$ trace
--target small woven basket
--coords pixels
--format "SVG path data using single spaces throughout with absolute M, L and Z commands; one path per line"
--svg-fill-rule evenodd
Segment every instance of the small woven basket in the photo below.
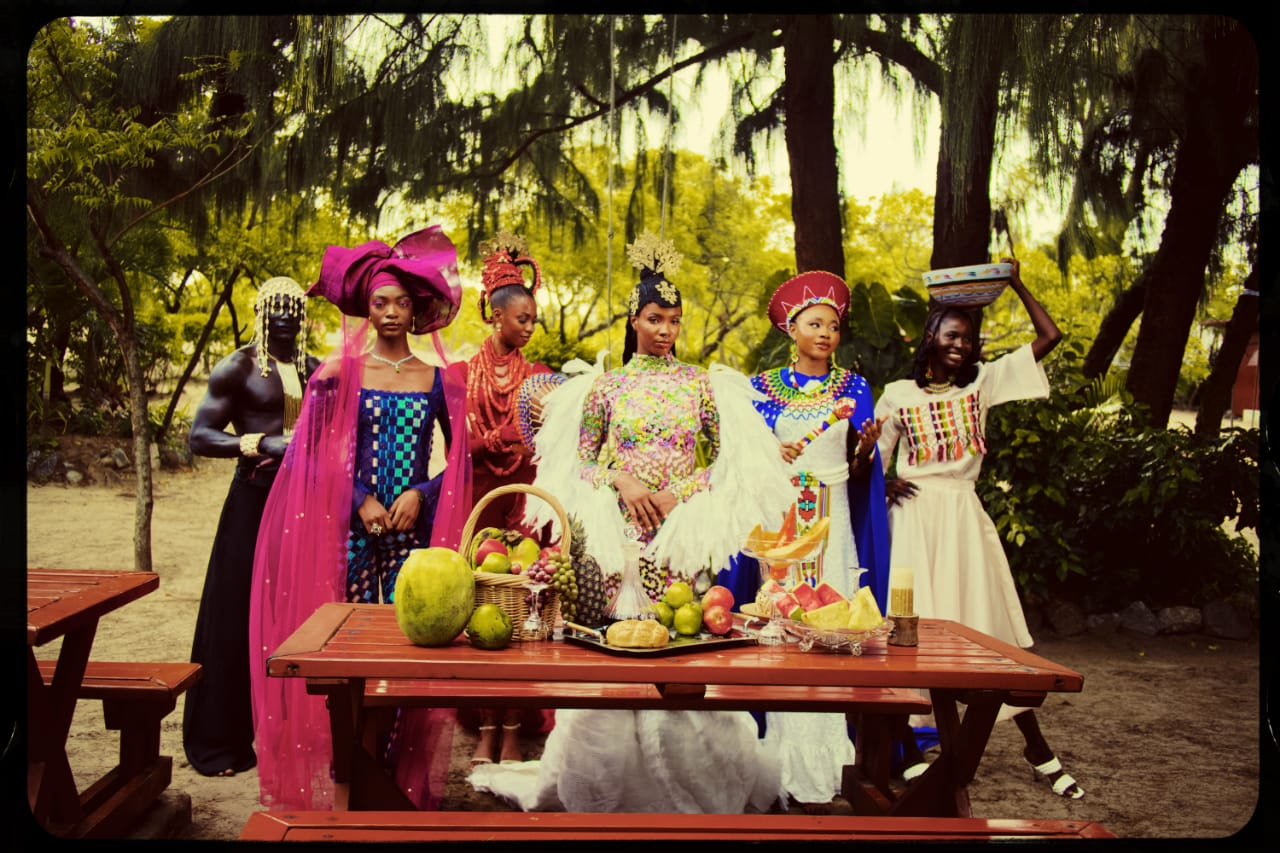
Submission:
M 475 605 L 490 603 L 498 605 L 509 615 L 513 623 L 513 640 L 518 641 L 545 639 L 544 637 L 527 634 L 522 627 L 529 615 L 529 585 L 527 576 L 475 571 Z M 558 500 L 542 489 L 527 484 L 507 484 L 493 489 L 477 501 L 465 524 L 460 537 L 460 554 L 469 554 L 479 516 L 484 508 L 496 498 L 513 493 L 525 493 L 540 498 L 548 503 L 556 513 L 560 521 L 562 536 L 560 548 L 563 553 L 568 553 L 571 540 L 570 526 L 566 513 Z M 543 592 L 542 620 L 549 626 L 554 624 L 559 614 L 559 594 L 549 586 Z

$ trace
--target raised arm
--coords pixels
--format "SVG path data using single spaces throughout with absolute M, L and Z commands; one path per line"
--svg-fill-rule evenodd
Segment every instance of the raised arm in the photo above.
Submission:
M 1001 261 L 1012 264 L 1012 272 L 1010 284 L 1028 312 L 1037 335 L 1031 345 L 1035 360 L 1040 361 L 1061 341 L 1062 333 L 1054 321 L 1034 297 L 1020 278 L 1020 265 L 1016 259 L 1005 258 Z

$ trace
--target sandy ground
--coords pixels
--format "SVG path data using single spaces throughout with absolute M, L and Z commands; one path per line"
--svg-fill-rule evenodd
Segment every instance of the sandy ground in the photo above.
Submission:
M 1256 813 L 1259 788 L 1259 643 L 1214 640 L 1198 635 L 1149 637 L 1124 633 L 1066 638 L 1037 636 L 1037 652 L 1085 674 L 1083 693 L 1051 695 L 1040 713 L 1042 728 L 1063 761 L 1088 792 L 1079 802 L 1056 798 L 1044 784 L 1033 784 L 1015 725 L 998 724 L 970 792 L 975 816 L 1096 819 L 1123 838 L 1220 838 L 1238 833 Z M 92 659 L 184 660 L 188 657 L 209 550 L 231 471 L 230 461 L 200 459 L 194 470 L 157 472 L 153 532 L 154 567 L 162 579 L 158 590 L 101 620 Z M 103 478 L 90 487 L 28 486 L 28 567 L 125 569 L 132 566 L 133 495 L 131 479 Z M 162 752 L 174 756 L 173 790 L 189 793 L 192 803 L 191 839 L 234 839 L 258 804 L 256 771 L 229 778 L 205 778 L 189 768 L 181 748 L 181 700 L 163 728 Z M 118 734 L 104 730 L 99 702 L 81 702 L 73 723 L 69 753 L 81 787 L 114 764 Z M 505 804 L 472 789 L 465 778 L 472 736 L 462 731 L 455 738 L 446 809 L 505 810 Z M 541 742 L 525 743 L 527 757 L 537 756 Z M 57 645 L 42 647 L 40 657 L 55 657 Z

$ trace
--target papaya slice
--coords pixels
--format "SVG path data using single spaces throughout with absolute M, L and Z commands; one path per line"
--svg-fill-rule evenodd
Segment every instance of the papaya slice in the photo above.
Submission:
M 785 545 L 795 540 L 797 535 L 797 506 L 793 503 L 788 512 L 779 531 L 776 545 Z

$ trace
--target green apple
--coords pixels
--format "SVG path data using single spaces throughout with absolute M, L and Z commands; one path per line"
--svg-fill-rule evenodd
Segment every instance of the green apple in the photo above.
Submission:
M 478 567 L 480 571 L 496 573 L 509 573 L 511 566 L 511 560 L 505 553 L 497 552 L 492 552 L 486 556 Z

